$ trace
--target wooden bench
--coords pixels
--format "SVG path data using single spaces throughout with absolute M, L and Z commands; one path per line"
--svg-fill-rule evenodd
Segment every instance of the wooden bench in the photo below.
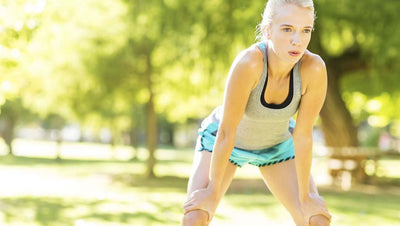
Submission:
M 378 148 L 356 147 L 329 147 L 328 150 L 328 165 L 329 173 L 333 180 L 333 185 L 339 185 L 342 189 L 346 190 L 350 189 L 353 182 L 366 183 L 370 178 L 375 176 L 377 170 L 379 157 L 380 157 L 382 152 Z M 366 160 L 372 160 L 373 166 L 373 172 L 371 176 L 366 173 Z

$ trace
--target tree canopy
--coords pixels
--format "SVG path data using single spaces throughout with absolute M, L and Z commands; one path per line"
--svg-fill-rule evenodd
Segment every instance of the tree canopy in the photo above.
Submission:
M 118 132 L 128 130 L 147 122 L 148 137 L 157 136 L 157 117 L 162 117 L 171 123 L 183 123 L 205 117 L 214 107 L 222 103 L 225 80 L 230 66 L 237 54 L 255 42 L 255 31 L 266 3 L 262 1 L 217 0 L 188 2 L 183 0 L 124 0 L 86 1 L 26 0 L 22 1 L 4 1 L 0 6 L 0 105 L 19 111 L 35 112 L 41 117 L 57 114 L 68 120 L 93 127 L 109 127 Z M 366 121 L 372 126 L 383 127 L 394 122 L 400 124 L 396 104 L 400 102 L 399 79 L 400 66 L 397 62 L 400 44 L 397 14 L 400 4 L 398 0 L 370 0 L 358 1 L 336 0 L 314 0 L 317 18 L 310 46 L 310 50 L 322 56 L 328 67 L 329 83 L 328 98 L 321 115 L 325 134 L 329 145 L 357 145 L 355 128 L 361 122 Z

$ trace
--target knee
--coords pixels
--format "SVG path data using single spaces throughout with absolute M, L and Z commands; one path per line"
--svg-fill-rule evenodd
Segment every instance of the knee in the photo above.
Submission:
M 195 210 L 188 212 L 184 215 L 183 219 L 182 226 L 207 226 L 208 224 L 208 214 L 206 211 L 202 210 Z
M 315 215 L 310 218 L 310 225 L 313 226 L 329 226 L 330 224 L 330 222 L 328 218 L 322 215 Z

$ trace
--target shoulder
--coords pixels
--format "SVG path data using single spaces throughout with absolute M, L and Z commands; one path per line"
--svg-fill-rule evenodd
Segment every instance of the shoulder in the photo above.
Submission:
M 260 49 L 259 49 L 255 44 L 240 52 L 236 57 L 234 62 L 234 66 L 239 67 L 240 67 L 252 70 L 263 69 L 263 55 Z
M 306 50 L 306 51 L 302 59 L 302 67 L 301 69 L 305 71 L 303 72 L 309 72 L 306 74 L 310 74 L 312 75 L 324 72 L 326 69 L 325 63 L 322 58 L 318 55 Z
M 303 56 L 301 64 L 301 74 L 302 80 L 306 88 L 310 86 L 317 86 L 326 83 L 327 79 L 326 65 L 322 58 L 318 55 L 306 50 L 305 54 Z
M 221 124 L 222 131 L 227 132 L 227 137 L 234 139 L 236 129 L 245 111 L 248 101 L 257 78 L 263 69 L 263 58 L 262 53 L 257 46 L 253 45 L 239 53 L 233 63 L 229 72 L 224 93 L 223 110 L 223 114 Z M 231 133 L 228 131 L 234 131 Z
M 261 75 L 264 68 L 264 64 L 263 55 L 260 49 L 255 44 L 240 52 L 236 57 L 232 65 L 230 72 L 230 76 L 240 76 L 246 78 L 246 80 L 254 84 L 256 84 Z

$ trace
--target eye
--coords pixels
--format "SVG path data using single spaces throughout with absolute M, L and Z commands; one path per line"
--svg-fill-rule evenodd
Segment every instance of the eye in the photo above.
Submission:
M 285 27 L 287 28 L 282 28 L 282 31 L 287 32 L 291 32 L 292 30 L 293 29 L 289 28 Z
M 313 30 L 309 29 L 304 29 L 303 32 L 305 33 L 309 33 Z

